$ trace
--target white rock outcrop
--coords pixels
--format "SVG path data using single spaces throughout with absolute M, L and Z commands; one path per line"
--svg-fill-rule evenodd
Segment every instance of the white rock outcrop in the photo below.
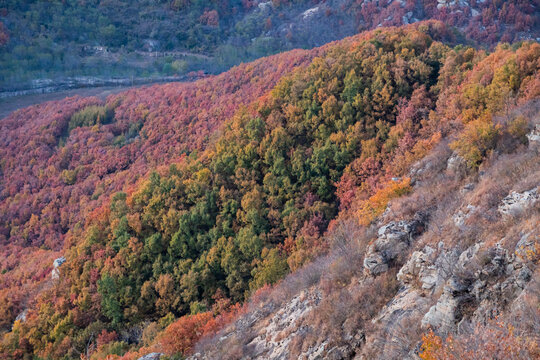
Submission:
M 540 150 L 540 124 L 536 124 L 535 128 L 529 133 L 527 134 L 527 138 L 529 143 L 529 147 L 532 149 L 536 149 Z
M 290 334 L 301 332 L 302 328 L 298 326 L 299 321 L 305 317 L 312 309 L 318 305 L 321 299 L 321 294 L 317 291 L 312 291 L 308 292 L 304 291 L 293 298 L 277 311 L 266 326 L 260 329 L 257 336 L 247 345 L 253 349 L 254 355 L 265 359 L 282 359 L 287 357 L 289 350 L 289 344 L 293 338 Z M 311 358 L 308 353 L 306 358 Z M 321 353 L 324 349 L 324 346 L 322 346 Z
M 368 248 L 364 260 L 364 267 L 366 272 L 371 275 L 377 275 L 387 271 L 390 263 L 394 260 L 410 246 L 415 236 L 423 231 L 423 221 L 419 215 L 417 218 L 411 221 L 407 221 L 391 222 L 379 228 L 377 238 Z
M 150 353 L 139 358 L 138 360 L 159 360 L 163 354 L 162 353 L 152 352 L 154 353 Z
M 466 160 L 461 156 L 456 153 L 453 153 L 447 161 L 447 172 L 459 177 L 463 177 L 467 171 L 467 167 Z
M 537 187 L 532 189 L 521 193 L 513 192 L 504 198 L 498 208 L 499 213 L 505 216 L 514 216 L 518 215 L 524 211 L 531 207 L 540 199 L 540 195 Z
M 459 210 L 453 217 L 453 221 L 456 227 L 460 228 L 464 227 L 467 220 L 476 210 L 475 206 L 468 204 L 463 210 Z
M 435 328 L 439 333 L 446 334 L 456 329 L 465 316 L 477 322 L 484 322 L 497 316 L 507 303 L 518 297 L 530 280 L 533 274 L 528 265 L 529 261 L 527 255 L 536 244 L 531 233 L 523 235 L 513 251 L 504 250 L 499 244 L 486 249 L 483 243 L 476 243 L 460 254 L 452 270 L 452 275 L 445 283 L 442 295 L 423 317 L 421 325 L 425 328 Z
M 51 278 L 54 280 L 58 279 L 60 274 L 60 273 L 59 269 L 62 264 L 66 262 L 65 256 L 64 258 L 62 255 L 62 257 L 55 259 L 53 263 L 53 268 L 51 272 Z

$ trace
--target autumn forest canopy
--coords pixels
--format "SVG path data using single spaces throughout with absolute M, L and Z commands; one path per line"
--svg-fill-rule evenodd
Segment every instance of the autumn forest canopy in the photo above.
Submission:
M 410 176 L 413 166 L 444 145 L 461 158 L 468 174 L 478 174 L 493 161 L 494 154 L 509 154 L 526 147 L 533 120 L 515 114 L 515 109 L 534 105 L 540 95 L 540 45 L 535 40 L 519 40 L 519 32 L 535 33 L 538 20 L 527 11 L 529 2 L 511 1 L 483 31 L 464 33 L 437 20 L 372 30 L 310 50 L 293 50 L 239 65 L 224 73 L 194 82 L 150 86 L 111 95 L 107 99 L 74 97 L 20 109 L 0 121 L 0 357 L 10 359 L 133 359 L 156 350 L 173 359 L 191 355 L 197 341 L 210 337 L 243 314 L 259 294 L 336 247 L 335 230 L 351 221 L 365 232 L 387 211 L 388 202 L 413 193 L 418 185 Z M 258 33 L 248 18 L 261 4 L 255 1 L 208 1 L 159 1 L 163 9 L 147 15 L 154 23 L 163 11 L 190 25 L 187 33 L 163 26 L 153 35 L 141 34 L 144 23 L 124 31 L 106 12 L 121 6 L 120 1 L 66 1 L 67 7 L 55 1 L 7 2 L 0 16 L 0 64 L 10 64 L 35 55 L 21 53 L 22 48 L 40 53 L 41 63 L 20 62 L 21 70 L 41 73 L 45 63 L 54 71 L 67 69 L 54 52 L 82 40 L 135 51 L 147 35 L 171 40 L 160 45 L 166 50 L 213 51 Z M 403 1 L 400 9 L 430 13 L 437 11 L 452 25 L 465 28 L 487 21 L 496 1 L 474 2 L 483 9 L 480 18 L 470 22 L 427 1 Z M 262 50 L 248 54 L 245 59 L 294 47 L 308 46 L 293 34 Z M 370 2 L 355 1 L 362 29 L 374 28 L 378 24 L 367 22 Z M 42 38 L 32 37 L 44 15 L 55 19 Z M 30 28 L 19 36 L 8 31 L 18 15 Z M 297 9 L 304 1 L 272 1 L 274 9 Z M 281 15 L 269 12 L 266 31 L 271 33 Z M 56 277 L 50 278 L 54 259 L 65 256 Z M 394 295 L 398 287 L 389 284 L 384 290 Z M 9 81 L 4 70 L 0 70 L 0 81 Z M 425 343 L 440 341 L 432 333 Z M 2 43 L 6 23 L 9 40 Z M 489 46 L 476 46 L 488 37 Z M 84 11 L 99 4 L 94 13 Z
M 358 0 L 268 0 L 83 0 L 5 0 L 0 3 L 0 91 L 8 93 L 13 91 L 57 88 L 73 86 L 73 82 L 87 86 L 97 79 L 103 81 L 138 78 L 155 79 L 165 76 L 181 76 L 194 71 L 217 73 L 239 63 L 287 50 L 298 48 L 311 48 L 361 32 L 383 26 L 398 26 L 429 19 L 437 19 L 462 30 L 462 40 L 493 47 L 498 41 L 510 42 L 525 39 L 534 39 L 539 36 L 538 7 L 529 1 L 519 0 L 506 1 L 500 0 L 478 1 L 397 0 L 368 1 Z

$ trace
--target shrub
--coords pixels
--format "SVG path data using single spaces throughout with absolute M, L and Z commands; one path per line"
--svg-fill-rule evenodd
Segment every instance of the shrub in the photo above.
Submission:
M 114 116 L 114 110 L 108 106 L 102 106 L 92 105 L 94 106 L 89 106 L 77 112 L 71 117 L 68 128 L 69 132 L 78 127 L 88 127 L 93 126 L 99 124 L 105 124 L 109 123 L 113 120 Z
M 160 341 L 163 347 L 163 350 L 168 354 L 185 353 L 189 351 L 197 341 L 201 338 L 204 333 L 204 327 L 211 321 L 213 317 L 211 312 L 206 312 L 182 317 L 165 329 Z
M 489 152 L 495 148 L 500 131 L 500 127 L 491 121 L 491 116 L 487 116 L 470 122 L 466 125 L 464 130 L 460 135 L 458 139 L 450 144 L 450 147 L 466 160 L 469 167 L 474 169 L 478 168 L 482 161 L 488 154 Z
M 511 136 L 523 144 L 527 144 L 527 134 L 529 130 L 528 121 L 522 114 L 514 119 L 508 124 L 507 131 Z
M 357 213 L 360 224 L 367 226 L 383 213 L 387 206 L 390 200 L 401 196 L 410 192 L 412 188 L 411 187 L 409 178 L 405 178 L 399 181 L 392 181 L 388 182 L 370 198 L 362 202 Z
M 538 339 L 534 336 L 521 336 L 513 326 L 499 322 L 489 324 L 486 326 L 477 326 L 463 334 L 453 336 L 443 339 L 431 331 L 423 336 L 421 348 L 419 355 L 422 360 L 446 360 L 469 359 L 528 359 L 537 358 L 540 354 L 540 350 L 538 346 Z

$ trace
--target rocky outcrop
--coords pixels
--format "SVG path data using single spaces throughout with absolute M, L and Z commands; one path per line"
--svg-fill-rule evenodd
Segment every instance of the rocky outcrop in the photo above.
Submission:
M 236 333 L 246 332 L 249 328 L 250 338 L 245 346 L 249 348 L 250 358 L 271 359 L 285 359 L 289 357 L 291 341 L 298 335 L 303 335 L 308 329 L 302 325 L 302 320 L 320 304 L 322 294 L 316 289 L 302 291 L 275 310 L 271 304 L 256 310 L 239 319 L 235 325 Z M 303 354 L 303 359 L 321 359 L 320 354 L 328 351 L 326 343 L 321 343 Z M 189 358 L 193 360 L 215 359 L 215 357 L 200 353 L 196 353 Z M 217 339 L 221 347 L 234 333 L 230 333 Z
M 514 216 L 518 215 L 531 207 L 540 199 L 540 195 L 537 188 L 532 189 L 521 193 L 513 192 L 511 193 L 503 199 L 498 207 L 498 211 L 504 216 Z
M 139 358 L 138 360 L 159 360 L 162 356 L 164 354 L 160 353 L 155 352 L 151 353 L 150 353 Z
M 479 322 L 484 322 L 497 316 L 506 304 L 518 296 L 531 278 L 532 272 L 527 265 L 528 259 L 526 254 L 530 254 L 536 243 L 530 239 L 531 233 L 523 236 L 512 253 L 504 249 L 498 244 L 494 247 L 487 248 L 481 243 L 475 244 L 462 253 L 456 263 L 451 276 L 446 282 L 442 294 L 437 301 L 423 317 L 422 324 L 424 328 L 431 327 L 444 334 L 448 333 L 456 328 L 461 320 L 466 316 L 470 319 Z
M 468 7 L 469 5 L 468 1 L 462 0 L 437 0 L 437 10 L 441 10 L 445 8 L 462 7 Z
M 446 169 L 449 173 L 461 178 L 462 177 L 466 174 L 467 169 L 467 165 L 465 159 L 461 156 L 455 153 L 453 153 L 447 161 L 447 167 Z
M 459 228 L 460 228 L 464 227 L 467 220 L 476 210 L 475 206 L 468 204 L 463 210 L 459 210 L 453 217 L 453 221 L 455 225 Z
M 305 330 L 297 325 L 320 301 L 320 293 L 315 290 L 310 292 L 303 292 L 294 297 L 273 316 L 265 327 L 260 329 L 256 337 L 247 345 L 253 349 L 253 354 L 258 357 L 262 357 L 266 359 L 279 359 L 286 358 L 289 350 L 289 344 L 293 337 L 290 335 Z M 310 353 L 306 353 L 307 358 L 311 358 Z M 311 350 L 316 353 L 316 348 Z
M 535 128 L 529 133 L 528 132 L 527 137 L 529 144 L 529 148 L 535 150 L 540 150 L 540 124 L 536 124 Z
M 458 254 L 455 250 L 451 251 L 445 251 L 441 242 L 438 250 L 427 245 L 422 251 L 415 251 L 407 262 L 400 270 L 397 276 L 398 280 L 404 285 L 417 285 L 421 290 L 432 293 L 437 289 L 441 287 L 450 276 Z
M 25 322 L 27 317 L 28 311 L 28 309 L 24 309 L 21 313 L 18 314 L 15 320 L 16 321 L 18 321 Z
M 456 277 L 452 277 L 447 283 L 444 288 L 444 291 L 436 304 L 427 312 L 422 320 L 422 325 L 424 328 L 431 327 L 436 329 L 440 333 L 447 334 L 461 318 L 461 314 L 459 311 L 461 305 L 470 299 L 470 297 L 467 291 L 468 286 L 461 281 Z
M 423 215 L 417 214 L 413 220 L 407 221 L 391 222 L 379 228 L 377 238 L 368 248 L 364 260 L 364 267 L 367 274 L 373 275 L 377 275 L 387 271 L 392 262 L 410 246 L 416 236 L 423 232 L 424 220 Z
M 62 256 L 62 257 L 55 259 L 53 263 L 53 268 L 51 272 L 51 278 L 54 280 L 58 279 L 60 274 L 59 267 L 66 261 L 65 257 Z

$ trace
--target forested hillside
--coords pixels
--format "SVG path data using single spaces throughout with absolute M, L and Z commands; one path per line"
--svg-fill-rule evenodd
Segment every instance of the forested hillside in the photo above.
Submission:
M 105 103 L 95 98 L 83 99 L 76 97 L 35 106 L 18 111 L 0 122 L 0 232 L 1 270 L 0 279 L 1 327 L 8 330 L 12 320 L 26 305 L 38 284 L 49 277 L 52 261 L 63 247 L 66 233 L 81 224 L 91 211 L 99 206 L 114 192 L 133 185 L 150 170 L 176 162 L 189 155 L 196 156 L 220 130 L 224 121 L 235 113 L 240 106 L 246 105 L 273 87 L 278 79 L 295 68 L 303 66 L 318 52 L 294 51 L 233 69 L 225 74 L 195 83 L 161 85 L 134 90 L 110 97 Z M 36 250 L 40 257 L 32 255 Z
M 110 96 L 104 104 L 95 99 L 74 98 L 21 110 L 0 123 L 2 190 L 0 201 L 2 260 L 2 338 L 0 353 L 4 358 L 133 358 L 156 350 L 173 358 L 191 354 L 197 341 L 210 337 L 243 314 L 250 316 L 260 299 L 267 302 L 269 289 L 291 272 L 304 276 L 298 291 L 317 285 L 326 308 L 306 321 L 305 328 L 320 328 L 320 334 L 303 338 L 289 353 L 292 358 L 323 338 L 339 344 L 352 336 L 347 329 L 361 329 L 397 293 L 395 274 L 406 259 L 387 247 L 396 235 L 374 243 L 371 227 L 384 217 L 416 215 L 416 222 L 408 227 L 411 238 L 423 232 L 432 211 L 449 200 L 440 193 L 458 186 L 458 180 L 428 177 L 438 170 L 427 167 L 424 175 L 411 177 L 413 169 L 445 147 L 456 154 L 464 173 L 477 177 L 502 155 L 524 150 L 536 119 L 533 109 L 540 94 L 540 46 L 534 41 L 498 45 L 492 52 L 464 45 L 452 46 L 461 36 L 440 22 L 425 22 L 405 27 L 374 30 L 309 51 L 293 51 L 236 67 L 224 74 L 190 84 L 160 85 Z M 254 338 L 241 331 L 218 341 L 232 341 L 217 348 L 198 346 L 209 359 L 227 353 L 228 358 L 257 355 L 246 342 Z M 351 244 L 350 261 L 328 262 L 323 268 L 328 277 L 302 275 L 308 264 Z M 521 187 L 534 187 L 539 157 L 532 152 L 520 164 Z M 61 252 L 67 260 L 49 281 L 50 259 Z M 461 234 L 455 239 L 471 245 L 480 232 Z M 535 211 L 522 219 L 529 232 L 538 219 Z M 40 257 L 44 262 L 27 271 L 27 260 Z M 411 196 L 397 207 L 386 208 L 391 200 Z M 345 316 L 331 309 L 339 304 L 350 307 Z M 371 283 L 357 282 L 365 266 Z M 538 264 L 535 242 L 530 254 L 533 264 Z M 442 342 L 434 333 L 423 344 Z M 338 234 L 352 225 L 344 241 Z M 370 303 L 361 311 L 352 305 Z M 381 335 L 374 330 L 370 333 L 374 340 Z M 334 322 L 326 326 L 325 313 Z
M 0 3 L 0 91 L 52 87 L 62 81 L 90 85 L 95 80 L 83 77 L 109 78 L 154 77 L 186 74 L 191 71 L 203 70 L 212 73 L 222 71 L 235 64 L 282 51 L 297 48 L 310 48 L 363 31 L 383 26 L 396 26 L 427 19 L 439 19 L 462 30 L 465 38 L 489 47 L 500 41 L 513 41 L 539 38 L 538 6 L 537 2 L 520 0 L 504 1 L 387 0 L 375 1 L 339 0 L 317 1 L 311 0 L 209 0 L 138 0 L 134 1 L 118 0 L 5 0 Z

